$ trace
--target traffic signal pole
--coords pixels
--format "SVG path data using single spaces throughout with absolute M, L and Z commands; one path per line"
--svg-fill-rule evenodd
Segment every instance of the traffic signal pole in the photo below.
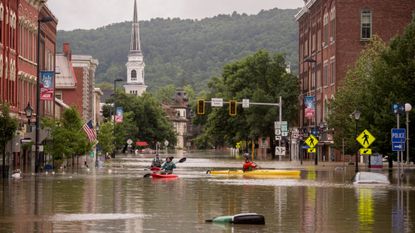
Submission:
M 250 105 L 265 106 L 277 106 L 279 111 L 279 117 L 278 121 L 281 126 L 282 118 L 282 98 L 280 95 L 278 103 L 269 103 L 253 102 L 249 102 L 248 108 Z M 205 103 L 210 104 L 213 102 L 211 101 L 206 101 L 202 99 L 198 99 L 197 102 L 197 115 L 201 115 L 205 114 Z M 234 112 L 230 111 L 231 115 L 232 116 L 236 116 L 237 112 L 237 106 L 243 104 L 243 102 L 240 102 L 233 100 L 227 102 L 222 100 L 220 101 L 223 101 L 223 104 L 228 104 L 231 106 L 235 105 L 235 110 Z M 277 140 L 279 141 L 279 147 L 281 147 L 281 140 Z M 281 161 L 281 156 L 279 158 Z

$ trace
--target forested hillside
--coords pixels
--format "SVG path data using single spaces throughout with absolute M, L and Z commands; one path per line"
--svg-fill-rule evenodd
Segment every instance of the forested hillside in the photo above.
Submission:
M 262 11 L 256 15 L 250 15 L 233 13 L 232 15 L 220 15 L 215 17 L 198 20 L 164 19 L 159 18 L 140 22 L 141 44 L 146 65 L 145 72 L 145 81 L 151 91 L 168 84 L 179 86 L 190 84 L 198 91 L 205 88 L 209 79 L 214 76 L 219 74 L 223 65 L 252 53 L 260 49 L 265 49 L 272 52 L 280 52 L 285 54 L 287 59 L 291 64 L 292 71 L 296 72 L 297 67 L 298 27 L 294 17 L 297 10 L 293 9 L 284 10 L 278 9 Z M 98 59 L 99 63 L 96 75 L 98 83 L 106 81 L 111 82 L 116 78 L 126 79 L 126 65 L 130 40 L 131 22 L 123 22 L 91 30 L 58 31 L 58 52 L 62 51 L 62 42 L 70 42 L 74 54 L 89 54 Z

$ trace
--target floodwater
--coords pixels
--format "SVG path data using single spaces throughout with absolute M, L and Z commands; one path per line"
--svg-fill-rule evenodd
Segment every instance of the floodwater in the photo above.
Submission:
M 301 176 L 296 178 L 283 177 L 279 178 L 271 178 L 245 179 L 241 177 L 213 176 L 206 174 L 207 169 L 241 168 L 242 160 L 220 156 L 205 156 L 189 155 L 184 163 L 179 163 L 175 172 L 180 178 L 170 180 L 143 178 L 143 174 L 151 172 L 146 169 L 152 158 L 139 156 L 121 157 L 110 162 L 111 167 L 87 170 L 83 169 L 76 173 L 43 174 L 36 177 L 29 174 L 18 180 L 10 180 L 1 184 L 0 193 L 0 232 L 28 233 L 33 232 L 184 232 L 322 232 L 415 232 L 415 169 L 408 169 L 405 173 L 403 183 L 398 186 L 395 173 L 388 174 L 393 184 L 380 186 L 363 185 L 357 186 L 352 184 L 351 180 L 354 174 L 354 166 L 345 168 L 327 165 L 316 168 L 294 162 L 262 161 L 257 162 L 263 168 L 286 169 L 301 169 Z M 265 216 L 266 225 L 225 225 L 204 222 L 217 216 L 239 214 L 240 213 L 257 213 Z M 387 170 L 377 171 L 388 175 Z

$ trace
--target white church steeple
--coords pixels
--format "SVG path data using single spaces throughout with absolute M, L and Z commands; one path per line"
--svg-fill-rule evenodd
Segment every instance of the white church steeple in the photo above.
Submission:
M 137 8 L 137 4 L 136 0 L 134 0 L 134 9 L 132 27 L 131 36 L 130 49 L 128 57 L 128 62 L 126 63 L 127 71 L 127 83 L 123 86 L 127 94 L 133 94 L 139 96 L 144 92 L 145 92 L 147 87 L 144 82 L 144 69 L 145 65 L 143 55 L 141 50 L 140 39 L 139 26 Z

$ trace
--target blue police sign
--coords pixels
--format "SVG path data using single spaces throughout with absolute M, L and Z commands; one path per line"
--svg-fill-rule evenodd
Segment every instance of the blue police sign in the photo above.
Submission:
M 402 128 L 393 128 L 391 131 L 391 142 L 394 143 L 404 143 L 406 139 L 406 129 Z

